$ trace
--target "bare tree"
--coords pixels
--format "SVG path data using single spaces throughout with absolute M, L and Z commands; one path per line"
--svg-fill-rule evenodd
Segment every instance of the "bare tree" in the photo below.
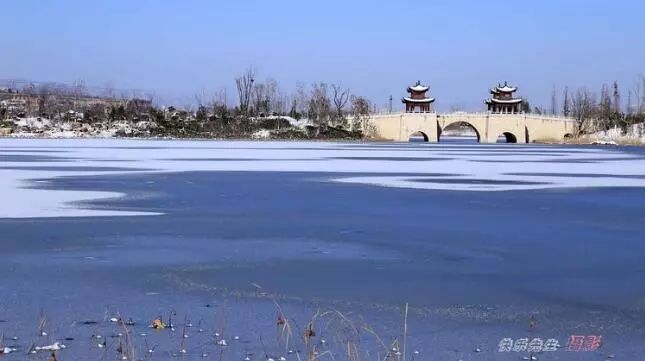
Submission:
M 251 99 L 252 108 L 250 110 L 250 114 L 259 115 L 268 115 L 269 110 L 269 106 L 267 98 L 267 88 L 266 84 L 262 83 L 255 83 L 252 90 Z
M 640 114 L 644 112 L 645 112 L 645 75 L 641 74 L 640 79 L 637 86 L 636 87 L 636 104 L 637 102 L 636 109 L 636 113 Z
M 254 67 L 249 67 L 240 77 L 236 78 L 236 84 L 238 93 L 239 101 L 239 109 L 242 114 L 248 116 L 249 112 L 249 107 L 253 91 L 256 74 Z
M 206 90 L 202 88 L 199 92 L 196 92 L 193 96 L 198 108 L 206 106 L 209 102 L 210 97 Z
M 345 125 L 345 117 L 343 111 L 349 100 L 350 96 L 350 89 L 343 89 L 340 85 L 332 84 L 333 97 L 333 101 L 335 108 L 335 113 L 334 120 L 336 124 Z
M 253 113 L 262 114 L 268 116 L 275 114 L 282 114 L 284 107 L 283 100 L 284 102 L 283 96 L 279 88 L 278 82 L 274 78 L 269 78 L 264 82 L 255 84 L 252 94 Z
M 295 111 L 294 118 L 298 118 L 308 113 L 310 100 L 309 95 L 306 84 L 301 82 L 296 83 L 296 92 L 294 96 L 293 101 L 292 107 Z
M 265 81 L 265 91 L 266 111 L 267 115 L 277 114 L 281 113 L 280 97 L 281 97 L 278 83 L 274 78 L 270 78 Z
M 38 111 L 39 115 L 53 120 L 57 115 L 57 111 L 59 111 L 60 105 L 63 102 L 61 98 L 64 94 L 61 94 L 59 89 L 49 86 L 51 85 L 44 84 L 39 88 L 38 93 Z
M 328 94 L 328 85 L 324 83 L 320 83 L 318 84 L 313 84 L 309 104 L 309 117 L 314 123 L 316 125 L 320 127 L 328 125 L 330 115 L 331 103 Z
M 297 110 L 298 104 L 296 96 L 291 96 L 291 97 L 287 99 L 289 106 L 288 116 L 289 116 L 295 119 L 299 119 L 299 114 Z
M 463 110 L 464 108 L 463 104 L 455 103 L 450 106 L 450 111 L 454 113 L 455 112 L 459 112 Z
M 74 81 L 74 82 L 72 86 L 72 95 L 77 98 L 85 96 L 87 93 L 87 87 L 85 81 L 82 79 L 81 79 Z
M 596 105 L 595 97 L 586 89 L 579 89 L 575 94 L 572 100 L 572 114 L 576 122 L 576 131 L 578 135 L 583 134 L 589 130 L 589 124 L 595 112 L 595 103 Z
M 223 119 L 228 116 L 228 109 L 227 88 L 222 88 L 216 92 L 213 98 L 212 103 L 213 112 L 216 118 Z
M 197 109 L 195 113 L 195 119 L 199 122 L 203 122 L 207 120 L 209 116 L 208 111 L 208 105 L 211 101 L 210 96 L 204 88 L 202 90 L 194 94 L 195 103 L 197 104 Z
M 107 118 L 107 108 L 106 104 L 100 103 L 95 103 L 90 105 L 84 110 L 83 115 L 83 119 L 84 121 L 92 123 L 101 121 L 105 121 Z
M 34 115 L 34 111 L 36 111 L 37 107 L 38 106 L 37 101 L 35 101 L 33 97 L 27 97 L 25 100 L 24 106 L 25 114 L 27 117 L 31 117 Z
M 288 95 L 279 90 L 276 96 L 273 107 L 273 112 L 276 114 L 281 115 L 285 115 L 287 112 L 287 108 L 289 103 L 289 99 Z
M 521 106 L 522 112 L 523 113 L 529 114 L 533 111 L 532 110 L 529 100 L 525 98 L 522 98 Z
M 355 130 L 361 129 L 365 135 L 370 133 L 368 124 L 370 115 L 370 104 L 368 100 L 362 97 L 353 95 L 351 98 L 351 111 L 353 120 L 352 129 Z

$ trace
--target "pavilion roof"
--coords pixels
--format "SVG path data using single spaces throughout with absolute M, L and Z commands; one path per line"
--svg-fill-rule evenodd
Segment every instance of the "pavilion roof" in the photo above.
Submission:
M 435 98 L 413 99 L 415 98 L 412 98 L 406 97 L 402 99 L 403 103 L 431 103 L 435 101 Z
M 494 88 L 490 89 L 491 93 L 493 94 L 506 93 L 511 93 L 517 91 L 518 88 L 516 87 L 509 86 L 507 82 L 505 82 L 503 86 L 500 84 Z
M 497 99 L 493 98 L 491 99 L 487 99 L 485 102 L 488 104 L 492 103 L 503 104 L 517 104 L 522 102 L 524 100 L 520 98 L 508 99 Z
M 425 92 L 429 90 L 429 88 L 428 86 L 418 85 L 414 85 L 416 86 L 412 86 L 408 87 L 408 92 Z
M 417 81 L 415 85 L 408 87 L 407 91 L 410 92 L 425 92 L 429 90 L 429 87 L 421 84 L 421 81 Z

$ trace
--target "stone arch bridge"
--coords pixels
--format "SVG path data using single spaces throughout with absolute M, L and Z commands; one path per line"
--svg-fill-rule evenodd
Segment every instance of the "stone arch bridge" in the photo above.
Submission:
M 524 114 L 465 113 L 459 112 L 446 114 L 430 113 L 401 113 L 381 115 L 374 115 L 370 119 L 367 131 L 377 138 L 395 141 L 408 141 L 413 134 L 421 133 L 426 141 L 433 142 L 440 142 L 442 132 L 448 127 L 460 124 L 468 125 L 474 130 L 480 143 L 496 143 L 500 136 L 506 137 L 507 142 L 518 143 L 529 143 L 538 141 L 561 141 L 566 137 L 573 135 L 576 123 L 571 119 L 562 117 Z

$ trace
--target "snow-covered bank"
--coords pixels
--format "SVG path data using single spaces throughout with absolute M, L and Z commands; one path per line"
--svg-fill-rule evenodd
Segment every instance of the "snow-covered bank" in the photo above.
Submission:
M 76 201 L 119 196 L 111 193 L 36 189 L 30 180 L 67 176 L 99 176 L 123 172 L 117 168 L 126 168 L 136 172 L 228 171 L 333 173 L 333 179 L 338 182 L 418 189 L 461 191 L 496 191 L 591 187 L 645 187 L 645 159 L 636 155 L 602 149 L 513 145 L 401 144 L 306 142 L 190 141 L 103 139 L 0 139 L 0 156 L 2 160 L 0 196 L 5 200 L 0 207 L 0 217 L 44 217 L 146 215 L 150 213 L 139 213 L 83 209 L 76 207 Z M 114 171 L 97 171 L 98 167 L 117 167 Z
M 112 138 L 135 139 L 229 139 L 320 140 L 356 140 L 363 139 L 363 134 L 359 131 L 351 130 L 341 126 L 317 126 L 307 119 L 297 120 L 293 118 L 284 116 L 271 116 L 267 117 L 230 119 L 225 122 L 207 121 L 191 121 L 187 122 L 178 120 L 167 121 L 163 120 L 150 120 L 130 121 L 126 120 L 110 121 L 98 121 L 86 122 L 81 119 L 52 121 L 48 119 L 37 117 L 12 119 L 0 121 L 0 136 L 12 138 L 39 138 L 48 139 L 71 138 Z
M 614 144 L 639 145 L 645 145 L 645 124 L 641 124 L 631 125 L 626 132 L 619 128 L 618 127 L 603 131 L 596 132 L 587 136 L 581 138 L 593 144 L 605 144 L 609 145 Z
M 156 129 L 156 123 L 148 121 L 131 122 L 125 121 L 120 121 L 105 123 L 97 123 L 91 124 L 72 121 L 62 121 L 54 122 L 48 119 L 36 117 L 13 120 L 14 129 L 3 131 L 2 135 L 13 138 L 111 138 L 119 136 L 132 136 L 145 137 L 151 135 L 151 130 Z

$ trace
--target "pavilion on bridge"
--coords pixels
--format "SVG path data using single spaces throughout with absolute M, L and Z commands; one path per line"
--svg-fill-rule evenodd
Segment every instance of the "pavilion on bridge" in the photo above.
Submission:
M 492 97 L 484 102 L 488 105 L 488 111 L 492 113 L 506 113 L 510 114 L 522 112 L 522 104 L 523 100 L 520 98 L 515 98 L 514 95 L 518 88 L 509 86 L 506 81 L 503 86 L 500 84 L 496 87 L 490 90 Z
M 429 97 L 425 94 L 429 91 L 429 87 L 422 85 L 420 81 L 419 81 L 413 86 L 408 87 L 407 91 L 411 95 L 402 99 L 402 101 L 406 106 L 406 113 L 413 113 L 417 112 L 424 113 L 428 113 L 432 112 L 432 104 L 436 99 Z

